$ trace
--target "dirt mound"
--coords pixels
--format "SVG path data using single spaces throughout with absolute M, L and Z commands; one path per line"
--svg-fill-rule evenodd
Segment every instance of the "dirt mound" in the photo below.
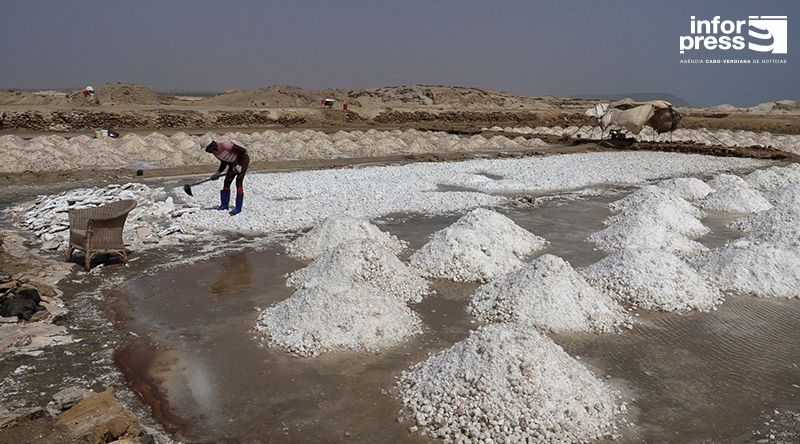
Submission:
M 99 103 L 103 105 L 153 105 L 170 104 L 176 98 L 167 94 L 157 92 L 151 88 L 142 85 L 118 82 L 116 83 L 111 83 L 95 88 L 95 95 Z
M 8 90 L 4 91 L 0 91 L 0 106 L 17 105 L 55 105 L 64 104 L 68 98 L 68 93 L 64 91 L 46 90 L 48 91 L 21 91 Z
M 211 105 L 237 107 L 282 107 L 287 108 L 320 106 L 320 100 L 327 98 L 332 98 L 340 102 L 348 100 L 346 91 L 336 89 L 308 90 L 299 87 L 288 85 L 274 85 L 255 90 L 236 90 L 226 91 L 211 97 L 206 98 L 198 102 L 204 105 Z
M 137 84 L 117 82 L 103 85 L 95 88 L 95 100 L 90 100 L 81 95 L 82 89 L 67 91 L 48 90 L 44 91 L 0 91 L 0 106 L 15 105 L 87 106 L 92 105 L 112 106 L 119 105 L 162 105 L 171 104 L 176 100 L 174 96 L 156 91 L 149 87 Z
M 553 109 L 557 107 L 546 99 L 528 97 L 478 88 L 440 86 L 415 85 L 411 86 L 394 86 L 371 89 L 361 89 L 348 91 L 349 96 L 354 100 L 359 102 L 361 106 L 393 107 L 414 106 L 435 106 L 444 107 L 492 109 L 492 108 L 505 109 L 534 108 L 539 109 Z
M 534 98 L 477 88 L 419 85 L 346 90 L 335 89 L 307 90 L 296 86 L 286 85 L 274 85 L 255 90 L 230 90 L 202 100 L 201 104 L 238 107 L 311 107 L 320 106 L 320 101 L 325 98 L 331 98 L 339 102 L 334 105 L 338 109 L 344 101 L 354 106 L 378 108 L 433 106 L 442 108 L 515 110 L 524 109 L 550 110 L 572 104 L 556 98 Z

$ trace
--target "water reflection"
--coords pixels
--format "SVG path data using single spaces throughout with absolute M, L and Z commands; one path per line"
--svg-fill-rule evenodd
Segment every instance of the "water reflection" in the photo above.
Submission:
M 248 254 L 243 252 L 225 257 L 219 267 L 217 278 L 209 287 L 211 295 L 220 296 L 227 295 L 245 290 L 250 288 L 252 279 L 252 268 Z

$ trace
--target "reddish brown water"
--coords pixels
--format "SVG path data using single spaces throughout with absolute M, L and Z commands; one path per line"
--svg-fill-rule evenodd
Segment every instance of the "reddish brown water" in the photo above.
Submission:
M 133 344 L 117 356 L 135 387 L 182 439 L 192 442 L 427 442 L 425 438 L 406 431 L 411 424 L 396 421 L 399 403 L 391 394 L 396 376 L 407 367 L 463 338 L 474 325 L 463 309 L 476 284 L 433 283 L 438 293 L 414 307 L 428 327 L 424 334 L 381 354 L 337 353 L 310 359 L 294 358 L 278 348 L 264 347 L 253 329 L 259 309 L 289 297 L 292 291 L 284 286 L 284 275 L 305 264 L 284 255 L 278 247 L 264 251 L 239 253 L 134 279 L 118 289 L 127 303 L 127 316 L 136 320 L 132 327 L 150 339 Z M 622 442 L 728 442 L 750 436 L 763 410 L 800 405 L 800 391 L 791 384 L 800 384 L 800 301 L 764 300 L 748 297 L 733 297 L 716 312 L 684 314 L 641 313 L 642 322 L 632 332 L 616 335 L 559 335 L 554 337 L 569 353 L 576 355 L 632 398 L 630 418 L 638 426 L 624 434 Z M 608 214 L 607 203 L 619 197 L 584 200 L 551 207 L 506 211 L 516 222 L 552 242 L 546 251 L 567 258 L 577 267 L 586 266 L 605 256 L 584 239 L 599 228 Z M 400 216 L 386 219 L 383 228 L 410 242 L 412 251 L 423 244 L 430 234 L 452 222 L 456 217 L 431 218 Z M 727 217 L 713 216 L 704 221 L 715 231 L 701 240 L 710 246 L 717 246 L 734 235 L 723 227 Z

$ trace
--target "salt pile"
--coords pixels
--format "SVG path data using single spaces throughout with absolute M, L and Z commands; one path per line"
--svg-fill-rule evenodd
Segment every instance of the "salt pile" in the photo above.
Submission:
M 623 249 L 612 254 L 584 270 L 584 275 L 591 284 L 605 290 L 621 302 L 625 301 L 642 308 L 667 311 L 692 310 L 708 311 L 721 302 L 721 297 L 718 289 L 710 285 L 706 280 L 687 264 L 669 252 L 652 249 Z
M 609 206 L 612 212 L 639 212 L 643 209 L 646 209 L 655 203 L 662 203 L 668 205 L 678 212 L 684 213 L 696 217 L 704 217 L 703 212 L 681 197 L 675 192 L 667 188 L 657 186 L 649 185 L 640 188 L 626 197 L 611 203 Z
M 636 140 L 645 141 L 672 142 L 692 142 L 705 145 L 719 145 L 745 147 L 772 147 L 779 150 L 795 153 L 800 153 L 800 135 L 788 134 L 773 134 L 768 132 L 734 131 L 723 129 L 716 130 L 679 128 L 672 132 L 653 135 L 653 131 L 645 130 L 633 136 Z M 511 133 L 545 135 L 553 135 L 561 137 L 584 138 L 600 139 L 604 131 L 599 127 L 586 126 L 582 127 L 571 126 L 565 127 L 556 126 L 554 127 L 532 127 L 501 128 L 503 132 Z
M 712 210 L 739 213 L 753 213 L 766 210 L 770 208 L 771 204 L 758 192 L 749 187 L 731 186 L 710 194 L 698 203 L 702 208 Z
M 698 269 L 723 290 L 737 293 L 752 294 L 761 297 L 800 298 L 800 243 L 797 238 L 798 230 L 794 228 L 795 240 L 792 244 L 785 240 L 769 235 L 766 240 L 763 236 L 752 236 L 734 241 L 699 258 L 694 264 Z
M 657 186 L 669 190 L 679 197 L 688 201 L 695 201 L 703 198 L 714 191 L 711 187 L 701 180 L 696 178 L 675 178 L 661 181 L 657 183 Z
M 620 211 L 620 213 L 609 218 L 606 222 L 608 227 L 589 236 L 589 240 L 593 242 L 602 250 L 611 252 L 626 248 L 661 249 L 685 257 L 691 257 L 708 250 L 703 245 L 689 239 L 706 234 L 709 230 L 695 217 L 702 216 L 701 211 L 668 189 L 654 186 L 646 186 L 628 196 L 609 205 L 612 211 Z
M 736 187 L 749 188 L 748 182 L 738 176 L 731 174 L 727 174 L 723 173 L 716 176 L 712 179 L 707 182 L 707 184 L 712 190 L 717 191 L 727 188 Z
M 430 241 L 411 256 L 410 261 L 413 266 L 421 270 L 423 276 L 445 278 L 457 281 L 486 281 L 507 273 L 523 266 L 522 258 L 544 247 L 546 241 L 515 224 L 512 220 L 496 212 L 486 209 L 476 209 L 462 217 L 450 226 L 433 234 Z
M 603 382 L 551 340 L 533 330 L 507 324 L 491 324 L 474 331 L 464 340 L 416 365 L 401 374 L 398 384 L 401 390 L 403 406 L 416 422 L 416 428 L 428 435 L 450 442 L 586 442 L 615 433 L 615 418 L 623 407 L 617 405 L 614 392 Z
M 31 204 L 13 208 L 6 213 L 13 217 L 15 213 L 24 212 L 24 219 L 18 221 L 18 226 L 34 233 L 42 243 L 42 248 L 48 250 L 67 249 L 69 233 L 69 210 L 100 206 L 117 200 L 132 199 L 137 201 L 138 205 L 128 216 L 123 236 L 126 243 L 138 249 L 178 242 L 191 238 L 194 230 L 186 230 L 176 219 L 183 215 L 199 211 L 199 208 L 190 204 L 175 204 L 172 197 L 168 197 L 165 191 L 159 188 L 151 188 L 141 183 L 129 183 L 122 185 L 113 184 L 102 188 L 76 189 L 49 196 L 40 196 Z
M 787 232 L 797 225 L 800 220 L 800 185 L 787 185 L 774 190 L 767 195 L 767 199 L 774 204 L 773 208 L 740 218 L 730 224 L 731 227 L 742 231 L 758 233 L 762 233 L 766 235 L 780 236 L 783 232 Z
M 800 207 L 800 184 L 790 184 L 776 188 L 766 194 L 767 201 L 776 206 Z
M 361 157 L 438 152 L 533 148 L 547 146 L 541 139 L 519 137 L 512 139 L 498 135 L 489 139 L 482 136 L 464 137 L 443 132 L 408 129 L 403 131 L 342 131 L 332 134 L 312 130 L 292 131 L 268 131 L 249 133 L 233 132 L 220 135 L 211 133 L 195 136 L 180 132 L 167 136 L 155 132 L 144 136 L 128 133 L 117 139 L 103 138 L 96 139 L 84 135 L 68 138 L 55 135 L 39 136 L 27 139 L 12 135 L 0 136 L 0 153 L 9 161 L 0 166 L 0 172 L 29 171 L 56 171 L 97 168 L 127 168 L 133 165 L 160 168 L 187 165 L 213 165 L 215 160 L 201 149 L 211 140 L 230 139 L 246 147 L 253 163 L 279 159 L 322 159 L 338 157 Z
M 635 208 L 630 208 L 620 214 L 612 216 L 607 219 L 606 223 L 610 225 L 623 225 L 635 220 L 644 220 L 648 221 L 653 225 L 660 225 L 670 230 L 690 238 L 695 238 L 703 235 L 711 231 L 691 214 L 686 212 L 682 209 L 664 201 L 652 199 L 642 203 Z
M 491 322 L 512 322 L 528 327 L 557 332 L 595 331 L 606 332 L 617 330 L 629 321 L 625 312 L 614 300 L 590 286 L 579 273 L 574 270 L 571 265 L 559 257 L 546 254 L 519 269 L 482 286 L 473 294 L 467 310 L 480 320 Z
M 768 192 L 787 185 L 794 184 L 800 184 L 800 165 L 796 164 L 785 167 L 774 166 L 769 168 L 754 171 L 745 177 L 746 182 L 753 188 L 762 192 Z
M 296 288 L 302 288 L 308 286 L 322 286 L 331 281 L 351 281 L 378 289 L 404 302 L 420 302 L 430 291 L 427 282 L 414 271 L 403 263 L 390 251 L 381 244 L 371 239 L 360 239 L 345 242 L 321 255 L 308 266 L 289 275 L 287 285 Z
M 342 214 L 335 214 L 325 219 L 299 238 L 287 245 L 287 252 L 294 256 L 305 259 L 313 259 L 318 257 L 347 241 L 358 239 L 369 239 L 378 243 L 394 254 L 398 254 L 405 248 L 405 244 L 395 236 L 384 232 L 366 220 L 359 219 Z
M 223 212 L 209 210 L 181 216 L 181 224 L 205 231 L 267 233 L 304 230 L 335 214 L 347 214 L 352 217 L 370 220 L 396 213 L 444 214 L 467 211 L 479 207 L 496 207 L 508 201 L 507 197 L 467 191 L 442 191 L 438 185 L 445 183 L 459 184 L 478 174 L 501 176 L 503 180 L 488 180 L 494 183 L 492 189 L 503 190 L 524 189 L 526 193 L 558 192 L 605 184 L 636 184 L 659 178 L 713 173 L 717 171 L 760 166 L 766 162 L 751 159 L 656 152 L 608 152 L 575 154 L 517 159 L 475 160 L 459 162 L 423 163 L 405 165 L 260 174 L 247 177 L 245 210 L 234 218 Z M 208 183 L 193 187 L 196 202 L 206 205 L 219 200 L 219 184 Z
M 268 336 L 269 340 L 299 356 L 311 357 L 327 351 L 346 350 L 375 352 L 398 344 L 421 331 L 421 322 L 417 315 L 402 301 L 375 288 L 349 281 L 335 281 L 299 289 L 291 297 L 268 308 L 259 316 L 257 328 Z
M 612 252 L 628 248 L 649 249 L 663 250 L 684 258 L 690 258 L 708 251 L 707 247 L 676 232 L 656 222 L 652 218 L 640 215 L 627 218 L 623 221 L 612 225 L 603 230 L 594 233 L 587 238 L 594 243 L 603 251 Z

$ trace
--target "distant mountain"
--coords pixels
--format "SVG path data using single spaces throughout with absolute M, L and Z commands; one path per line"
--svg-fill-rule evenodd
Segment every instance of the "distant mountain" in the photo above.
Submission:
M 643 92 L 641 93 L 591 94 L 580 94 L 572 95 L 571 97 L 590 100 L 606 100 L 613 101 L 623 99 L 627 97 L 637 101 L 664 100 L 671 102 L 674 106 L 685 107 L 692 106 L 687 101 L 675 95 L 667 93 L 651 92 Z

